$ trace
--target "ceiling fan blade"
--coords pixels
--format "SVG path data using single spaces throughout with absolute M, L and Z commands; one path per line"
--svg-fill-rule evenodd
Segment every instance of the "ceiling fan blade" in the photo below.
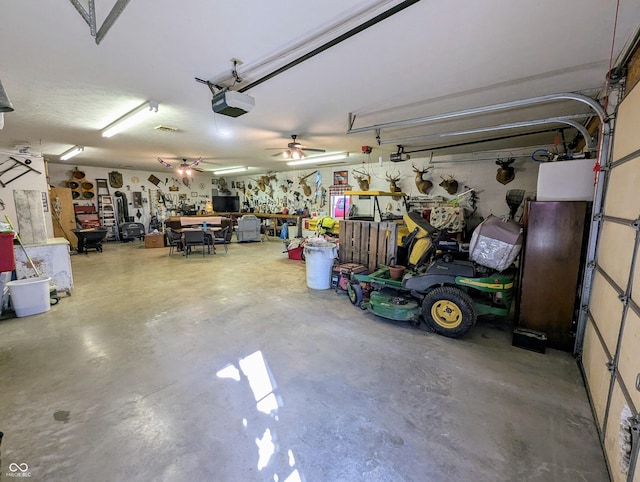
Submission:
M 164 166 L 164 167 L 171 168 L 172 166 L 171 164 L 158 157 L 157 160 L 160 164 Z
M 284 149 L 282 148 L 265 148 L 265 150 L 278 150 L 282 151 Z
M 323 149 L 307 148 L 302 148 L 303 151 L 321 152 L 325 152 L 327 151 Z
M 283 157 L 284 151 L 281 150 L 281 151 L 277 153 L 272 155 L 272 157 Z

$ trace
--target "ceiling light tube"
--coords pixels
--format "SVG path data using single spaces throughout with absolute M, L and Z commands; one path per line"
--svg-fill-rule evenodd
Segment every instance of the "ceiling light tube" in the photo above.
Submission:
M 291 161 L 286 163 L 287 165 L 292 166 L 307 164 L 312 164 L 320 162 L 324 162 L 333 161 L 344 159 L 349 157 L 349 153 L 341 153 L 339 154 L 331 155 L 315 157 L 307 158 L 300 160 Z
M 83 152 L 84 148 L 83 146 L 76 146 L 78 145 L 74 146 L 70 149 L 64 152 L 60 155 L 60 159 L 61 161 L 65 161 Z
M 118 119 L 102 130 L 102 136 L 108 138 L 117 134 L 140 122 L 152 114 L 158 112 L 158 103 L 154 101 L 148 101 Z
M 231 168 L 214 171 L 213 172 L 214 175 L 220 175 L 234 173 L 247 171 L 249 169 L 246 167 L 234 167 L 236 168 Z

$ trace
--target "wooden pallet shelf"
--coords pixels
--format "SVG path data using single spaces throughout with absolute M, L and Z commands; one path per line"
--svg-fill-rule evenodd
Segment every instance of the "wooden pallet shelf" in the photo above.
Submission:
M 339 259 L 340 263 L 352 262 L 365 265 L 371 273 L 381 264 L 389 264 L 397 255 L 398 224 L 390 221 L 381 222 L 341 220 L 339 224 Z

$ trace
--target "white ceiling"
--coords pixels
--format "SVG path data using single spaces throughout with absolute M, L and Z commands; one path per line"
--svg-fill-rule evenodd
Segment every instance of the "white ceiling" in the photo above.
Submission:
M 392 145 L 377 146 L 374 132 L 346 136 L 348 113 L 355 112 L 357 127 L 565 91 L 596 93 L 602 88 L 609 65 L 616 2 L 612 0 L 540 0 L 533 2 L 507 2 L 500 0 L 439 2 L 424 0 L 248 91 L 257 104 L 252 111 L 236 119 L 212 113 L 208 86 L 195 82 L 194 77 L 218 81 L 230 75 L 232 57 L 245 62 L 237 69 L 245 85 L 270 68 L 252 74 L 249 69 L 268 57 L 287 52 L 297 43 L 315 46 L 397 4 L 399 0 L 347 0 L 251 2 L 132 0 L 98 46 L 90 35 L 89 27 L 70 2 L 30 2 L 22 0 L 3 0 L 0 36 L 0 79 L 16 111 L 4 115 L 5 127 L 0 132 L 0 149 L 9 149 L 26 142 L 52 162 L 59 162 L 59 155 L 74 145 L 86 146 L 84 152 L 67 164 L 158 170 L 157 158 L 205 158 L 205 169 L 242 165 L 263 169 L 285 170 L 285 164 L 265 148 L 285 147 L 294 133 L 306 146 L 327 149 L 327 153 L 349 151 L 357 163 L 363 145 L 374 146 L 373 156 L 387 155 L 397 149 Z M 523 120 L 588 111 L 582 106 L 571 102 L 440 124 L 382 131 L 383 139 L 503 123 L 508 119 Z M 153 119 L 112 138 L 101 138 L 100 129 L 150 98 L 159 102 L 159 111 Z M 614 50 L 614 61 L 635 35 L 640 17 L 640 1 L 621 0 Z M 480 144 L 463 148 L 470 152 L 492 147 L 550 142 L 553 134 L 493 144 Z M 95 0 L 97 23 L 100 27 L 116 0 Z M 437 147 L 445 141 L 415 143 L 406 149 Z M 178 133 L 159 132 L 152 128 L 160 124 L 181 129 Z M 310 37 L 332 27 L 333 31 L 312 43 Z M 458 143 L 482 137 L 455 138 Z M 484 137 L 512 134 L 500 131 Z M 304 49 L 288 55 L 291 60 Z

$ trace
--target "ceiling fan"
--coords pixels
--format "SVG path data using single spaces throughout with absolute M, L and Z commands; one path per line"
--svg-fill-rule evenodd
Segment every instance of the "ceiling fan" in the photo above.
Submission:
M 202 162 L 202 157 L 197 158 L 197 159 L 190 163 L 188 162 L 187 158 L 177 159 L 182 161 L 178 167 L 176 167 L 178 175 L 190 176 L 193 170 L 200 172 L 205 172 L 197 166 Z M 171 163 L 167 162 L 162 159 L 158 157 L 157 160 L 162 166 L 169 168 L 173 167 Z
M 293 134 L 295 135 L 291 135 L 292 141 L 293 142 L 289 142 L 287 148 L 282 149 L 280 148 L 268 148 L 268 150 L 277 149 L 282 151 L 272 156 L 276 157 L 282 157 L 286 159 L 292 159 L 296 160 L 306 158 L 306 151 L 313 152 L 326 152 L 322 149 L 308 148 L 296 141 L 297 135 Z

